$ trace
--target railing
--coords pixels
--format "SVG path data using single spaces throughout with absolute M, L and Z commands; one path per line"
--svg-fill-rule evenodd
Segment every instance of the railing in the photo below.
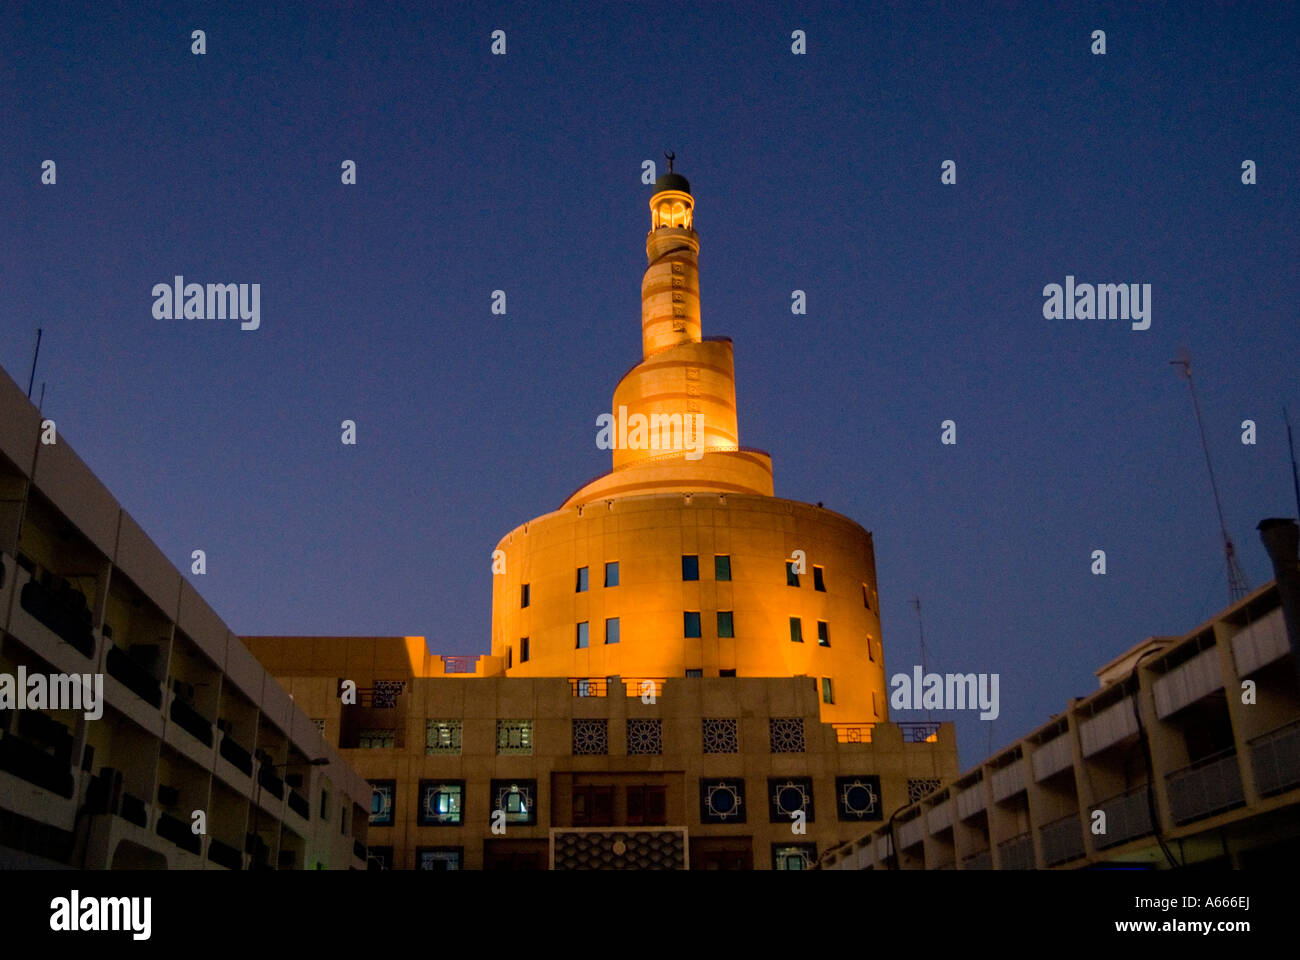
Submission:
M 357 688 L 358 706 L 380 709 L 395 709 L 397 704 L 397 699 L 405 690 L 406 681 L 376 681 L 374 686 Z
M 1039 830 L 1043 848 L 1044 862 L 1047 866 L 1054 866 L 1083 856 L 1085 851 L 1080 821 L 1077 813 L 1072 813 L 1042 826 Z
M 990 850 L 985 850 L 978 853 L 970 855 L 964 858 L 962 862 L 962 869 L 967 870 L 988 870 L 992 869 L 992 856 Z
M 576 697 L 607 697 L 608 682 L 606 678 L 568 678 L 572 695 Z
M 476 672 L 477 656 L 445 655 L 441 657 L 444 674 L 472 674 Z
M 1003 842 L 998 845 L 1000 869 L 1007 870 L 1031 870 L 1035 867 L 1032 837 L 1026 832 Z
M 105 665 L 107 673 L 142 699 L 157 709 L 162 706 L 162 692 L 160 682 L 125 651 L 115 645 L 109 647 Z
M 1147 785 L 1143 785 L 1102 801 L 1096 807 L 1105 814 L 1105 833 L 1094 836 L 1094 844 L 1099 849 L 1105 849 L 1152 832 L 1152 827 Z
M 212 724 L 190 705 L 179 698 L 174 698 L 169 711 L 171 720 L 192 736 L 208 747 L 212 747 L 213 741 Z
M 872 731 L 875 724 L 846 725 L 838 724 L 834 726 L 838 743 L 872 743 Z
M 663 694 L 665 678 L 637 677 L 639 678 L 622 678 L 628 698 L 639 698 L 645 695 L 657 697 Z
M 1177 824 L 1183 824 L 1244 804 L 1244 798 L 1235 749 L 1228 749 L 1167 775 L 1166 780 L 1172 817 Z
M 937 742 L 937 735 L 941 724 L 932 722 L 918 723 L 898 723 L 903 735 L 903 741 L 908 743 Z
M 1300 719 L 1251 740 L 1249 745 L 1258 789 L 1262 796 L 1268 796 L 1285 791 L 1300 784 Z

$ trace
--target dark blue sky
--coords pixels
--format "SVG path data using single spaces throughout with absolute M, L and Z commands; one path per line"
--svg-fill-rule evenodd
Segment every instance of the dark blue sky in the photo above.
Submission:
M 1231 530 L 1252 587 L 1272 577 L 1253 525 L 1267 515 L 1295 515 L 1280 408 L 1300 419 L 1297 373 L 1297 4 L 1186 9 L 1182 4 L 927 5 L 589 4 L 222 5 L 30 3 L 0 11 L 0 364 L 25 388 L 36 327 L 45 328 L 37 384 L 61 432 L 181 569 L 200 546 L 210 567 L 194 584 L 237 633 L 426 634 L 440 652 L 486 652 L 490 636 L 490 549 L 513 526 L 548 511 L 610 463 L 593 439 L 618 377 L 640 358 L 639 297 L 648 215 L 640 164 L 672 146 L 696 193 L 705 335 L 735 338 L 742 443 L 772 452 L 779 496 L 824 503 L 874 531 L 888 671 L 908 671 L 918 658 L 912 595 L 921 596 L 934 668 L 1001 674 L 1001 719 L 959 719 L 963 766 L 1028 730 L 1094 687 L 1093 669 L 1150 634 L 1184 633 L 1227 602 L 1218 527 L 1186 385 L 1167 360 L 1189 348 Z M 261 330 L 241 333 L 238 321 L 154 320 L 150 288 L 180 273 L 192 281 L 261 283 Z M 1042 288 L 1073 274 L 1079 282 L 1152 284 L 1151 329 L 1113 320 L 1044 320 Z M 958 446 L 940 446 L 939 423 L 957 421 Z M 358 446 L 338 442 L 343 418 L 358 422 Z M 507 56 L 489 55 L 490 32 L 507 30 Z M 1239 423 L 1258 421 L 1259 445 L 1241 445 Z M 341 160 L 358 162 L 358 185 L 340 185 Z M 1089 55 L 1091 30 L 1106 30 L 1107 55 Z M 1095 548 L 1107 550 L 1108 576 L 1088 572 Z M 189 53 L 193 28 L 207 30 L 207 55 Z M 939 184 L 943 160 L 958 162 L 957 186 Z M 794 288 L 807 291 L 808 316 L 790 314 Z M 808 32 L 808 55 L 790 54 L 794 28 Z M 492 290 L 507 291 L 507 316 L 490 314 Z M 57 161 L 57 186 L 39 184 L 44 159 Z M 1258 185 L 1240 183 L 1242 160 L 1258 163 Z

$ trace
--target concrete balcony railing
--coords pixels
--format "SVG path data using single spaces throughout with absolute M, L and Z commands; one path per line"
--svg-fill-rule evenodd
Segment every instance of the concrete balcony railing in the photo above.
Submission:
M 962 870 L 988 870 L 992 869 L 992 855 L 990 850 L 985 850 L 978 853 L 970 855 L 964 858 L 962 862 Z
M 963 820 L 968 819 L 981 811 L 985 809 L 984 783 L 981 781 L 957 793 L 956 798 L 957 816 Z
M 1069 734 L 1062 734 L 1036 749 L 1032 755 L 1031 761 L 1035 782 L 1041 782 L 1072 765 L 1073 761 L 1070 738 Z
M 995 801 L 1002 801 L 1026 789 L 1025 762 L 1022 758 L 994 772 L 991 779 L 992 794 Z
M 1079 723 L 1079 729 L 1082 755 L 1089 757 L 1136 733 L 1138 728 L 1133 699 L 1131 695 Z
M 1231 644 L 1235 666 L 1239 676 L 1246 677 L 1261 667 L 1286 655 L 1290 651 L 1286 634 L 1282 608 L 1278 607 L 1266 616 L 1246 627 L 1232 637 Z
M 998 849 L 1001 870 L 1029 870 L 1035 867 L 1033 844 L 1031 836 L 1025 833 L 999 844 Z
M 1042 845 L 1045 865 L 1051 867 L 1083 856 L 1085 851 L 1081 825 L 1078 815 L 1073 813 L 1040 827 L 1040 838 Z
M 1250 755 L 1255 775 L 1257 787 L 1261 796 L 1270 796 L 1300 786 L 1300 720 L 1296 720 L 1250 741 Z
M 1242 805 L 1244 798 L 1237 757 L 1235 750 L 1227 750 L 1167 775 L 1166 780 L 1171 814 L 1175 823 L 1182 825 Z
M 1097 849 L 1106 849 L 1152 832 L 1148 786 L 1144 785 L 1104 800 L 1095 807 L 1105 814 L 1105 833 L 1094 836 L 1094 843 Z
M 928 829 L 931 835 L 936 835 L 952 827 L 953 818 L 953 803 L 950 799 L 938 804 L 931 809 L 926 816 Z
M 1217 647 L 1212 646 L 1155 680 L 1152 690 L 1157 716 L 1164 719 L 1223 686 L 1222 667 Z
M 922 817 L 918 816 L 900 826 L 897 831 L 900 849 L 904 849 L 921 842 L 923 838 L 923 830 L 924 822 Z

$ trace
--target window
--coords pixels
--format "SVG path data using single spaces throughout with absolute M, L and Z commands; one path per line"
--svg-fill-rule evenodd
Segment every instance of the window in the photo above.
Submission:
M 523 663 L 529 661 L 530 647 L 530 640 L 527 636 L 520 639 L 520 662 Z
M 800 586 L 799 575 L 795 567 L 795 563 L 791 561 L 786 561 L 787 585 L 796 587 Z
M 719 674 L 720 678 L 735 678 L 737 674 L 735 668 L 731 669 L 720 669 Z
M 530 604 L 530 584 L 525 583 L 521 585 L 521 595 L 520 604 L 521 608 L 527 608 Z
M 589 647 L 588 622 L 584 621 L 577 624 L 576 635 L 576 648 L 581 649 Z
M 820 646 L 830 647 L 829 636 L 829 628 L 827 622 L 818 620 L 817 624 L 818 634 L 818 642 Z
M 422 826 L 460 825 L 463 819 L 464 787 L 464 780 L 441 781 L 435 780 L 419 780 L 419 806 L 418 823 Z
M 702 823 L 746 823 L 746 812 L 744 808 L 744 780 L 737 778 L 700 779 L 700 818 Z
M 619 562 L 615 561 L 605 563 L 605 587 L 615 587 L 619 585 Z
M 361 730 L 359 734 L 358 747 L 362 749 L 395 749 L 395 737 L 396 731 L 392 729 L 371 728 Z
M 533 754 L 532 735 L 533 725 L 532 720 L 509 720 L 497 719 L 497 755 L 529 755 Z
M 730 638 L 734 637 L 733 611 L 719 611 L 717 614 L 717 636 L 720 638 Z
M 813 786 L 811 777 L 787 777 L 785 778 L 769 778 L 767 784 L 769 811 L 769 822 L 791 824 L 799 812 L 803 813 L 805 823 L 815 822 L 815 813 L 813 801 Z
M 864 605 L 867 609 L 871 609 L 868 587 L 864 582 L 862 585 L 862 590 Z
M 517 780 L 493 779 L 490 783 L 490 794 L 492 801 L 491 811 L 504 811 L 506 824 L 537 824 L 537 810 L 536 806 L 537 780 Z
M 714 753 L 731 754 L 738 753 L 738 718 L 702 718 L 703 753 L 707 754 Z
M 627 728 L 627 755 L 661 755 L 663 751 L 662 746 L 662 719 L 630 719 L 626 720 Z
M 513 648 L 509 647 L 507 649 L 507 669 L 512 668 L 513 664 Z
M 576 585 L 576 592 L 586 592 L 588 589 L 588 567 L 583 567 L 577 568 Z
M 579 786 L 575 785 L 573 789 L 572 802 L 572 821 L 574 826 L 609 826 L 613 824 L 613 798 L 614 788 L 610 786 Z
M 810 870 L 817 859 L 816 843 L 802 843 L 800 844 L 772 845 L 772 870 Z
M 825 704 L 833 704 L 832 682 L 831 678 L 822 678 L 822 699 Z
M 878 821 L 883 819 L 879 776 L 873 775 L 835 777 L 837 815 L 840 821 Z
M 701 616 L 699 612 L 694 612 L 688 611 L 684 613 L 684 636 L 687 638 L 701 638 Z
M 667 824 L 666 809 L 666 787 L 659 785 L 636 785 L 627 787 L 627 825 L 663 825 Z
M 688 678 L 702 678 L 702 669 L 687 669 L 684 675 Z
M 771 753 L 805 753 L 805 743 L 803 723 L 802 718 L 769 718 L 769 729 L 770 749 Z
M 608 755 L 608 723 L 606 719 L 573 719 L 572 724 L 572 749 L 574 755 Z
M 872 707 L 873 717 L 878 717 L 879 715 L 876 696 L 876 692 L 872 690 Z
M 792 642 L 803 642 L 800 617 L 789 617 L 790 629 L 790 638 Z
M 682 577 L 683 581 L 695 581 L 699 580 L 699 570 L 698 555 L 682 555 Z
M 874 662 L 874 651 L 872 638 L 868 635 L 866 642 L 867 651 L 869 660 Z
M 426 755 L 449 754 L 461 754 L 462 721 L 458 719 L 431 719 L 426 721 Z
M 367 871 L 391 870 L 393 863 L 393 846 L 369 846 L 367 850 Z
M 416 869 L 421 870 L 444 871 L 463 870 L 463 847 L 416 847 Z
M 606 619 L 605 635 L 607 644 L 617 644 L 620 640 L 620 619 L 616 617 Z
M 729 555 L 717 555 L 715 558 L 715 579 L 718 581 L 731 581 L 731 564 Z
M 813 570 L 814 576 L 814 590 L 822 592 L 826 592 L 824 580 L 824 568 L 820 566 L 814 566 Z
M 369 821 L 369 826 L 392 826 L 394 822 L 394 801 L 396 785 L 396 780 L 371 780 L 372 794 Z

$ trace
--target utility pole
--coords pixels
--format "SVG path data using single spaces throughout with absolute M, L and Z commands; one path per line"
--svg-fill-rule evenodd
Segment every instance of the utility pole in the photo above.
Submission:
M 1206 461 L 1220 526 L 1226 562 L 1230 603 L 1235 603 L 1246 595 L 1249 588 L 1243 572 L 1236 558 L 1235 547 L 1227 530 L 1221 500 L 1205 434 L 1198 401 L 1193 382 L 1189 355 L 1183 349 L 1177 359 L 1169 361 L 1171 365 L 1181 366 L 1187 379 L 1193 402 L 1196 419 Z

